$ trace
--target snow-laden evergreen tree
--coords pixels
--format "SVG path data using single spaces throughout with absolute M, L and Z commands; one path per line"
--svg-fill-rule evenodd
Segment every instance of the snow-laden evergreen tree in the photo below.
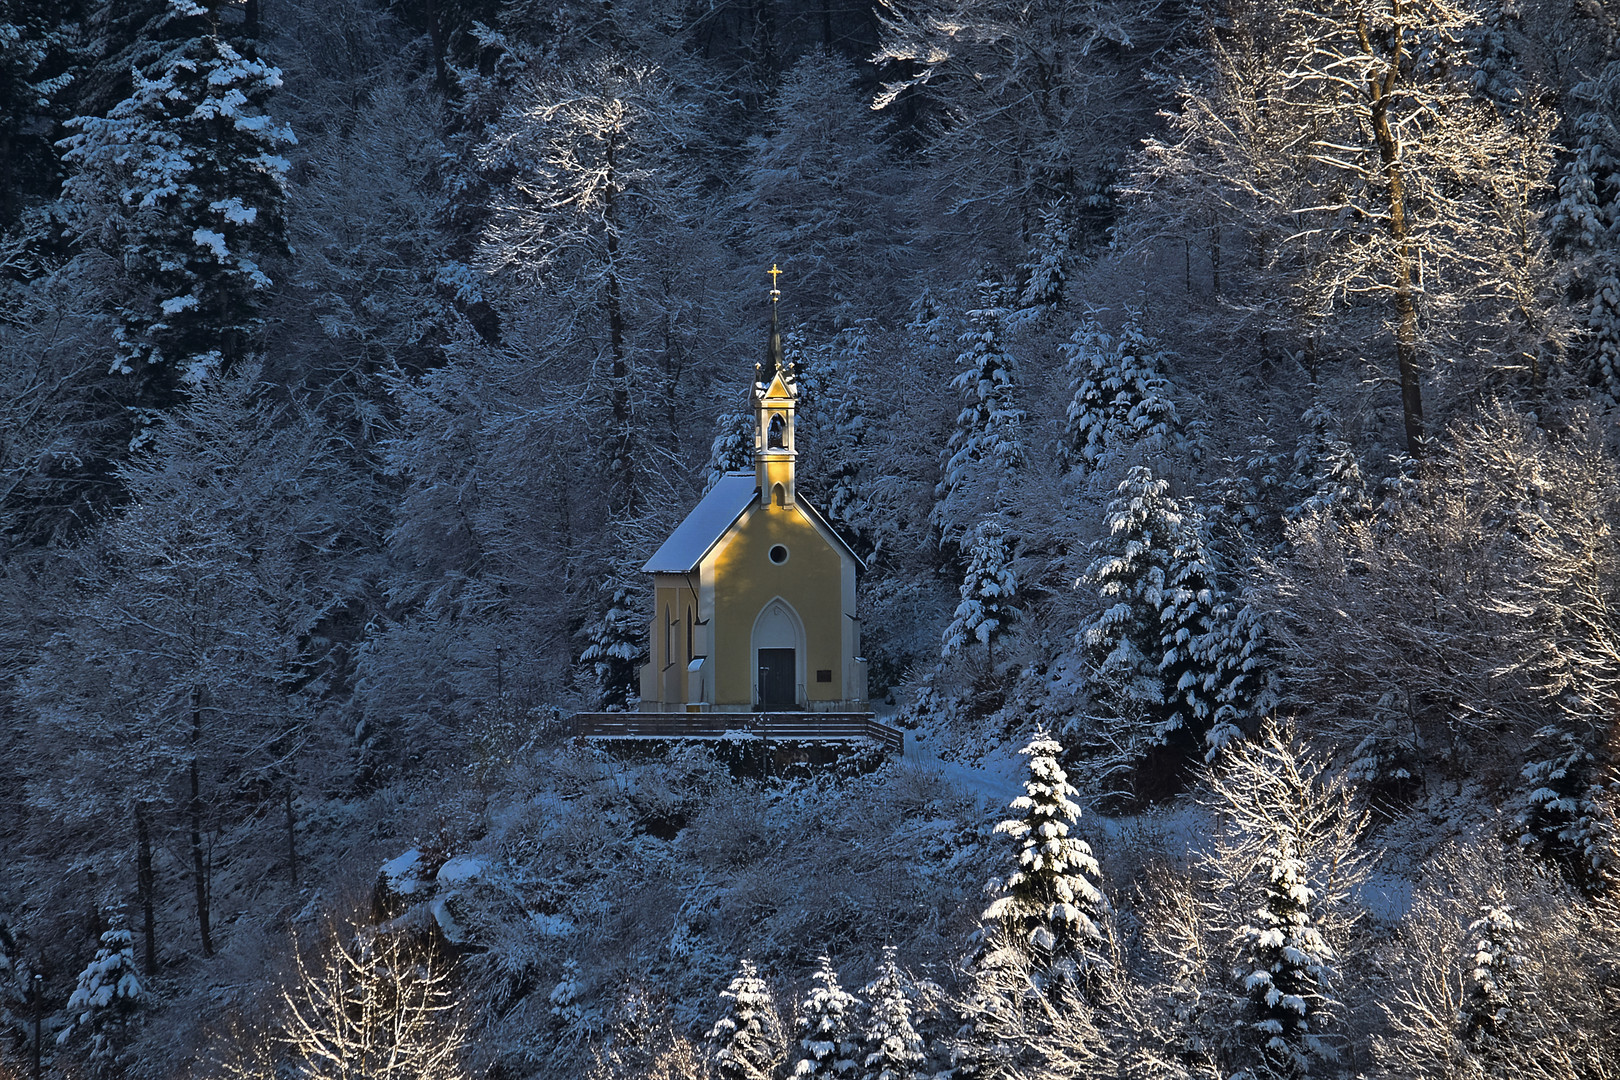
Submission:
M 1260 1059 L 1252 1074 L 1257 1077 L 1296 1078 L 1310 1075 L 1316 1064 L 1336 1058 L 1332 1047 L 1323 1040 L 1324 1022 L 1335 975 L 1333 953 L 1312 922 L 1313 891 L 1306 883 L 1306 868 L 1297 854 L 1294 838 L 1283 834 L 1262 855 L 1255 870 L 1263 876 L 1263 903 L 1237 932 L 1243 975 L 1241 986 L 1249 1000 L 1249 1027 L 1257 1037 Z
M 966 650 L 970 642 L 977 641 L 985 646 L 987 662 L 994 667 L 994 643 L 1002 637 L 1019 614 L 1017 581 L 1008 544 L 1008 533 L 999 517 L 993 517 L 980 522 L 973 532 L 969 563 L 960 588 L 960 602 L 943 634 L 941 656 L 946 659 Z
M 1523 957 L 1519 939 L 1523 928 L 1514 916 L 1514 906 L 1500 897 L 1480 907 L 1481 916 L 1468 926 L 1472 954 L 1465 958 L 1466 986 L 1459 1017 L 1464 1041 L 1482 1050 L 1490 1041 L 1507 1035 L 1512 1025 L 1512 1013 L 1523 997 Z
M 905 328 L 908 341 L 914 349 L 928 353 L 943 353 L 958 334 L 953 313 L 946 301 L 926 286 L 920 290 L 909 306 L 909 317 Z
M 1069 234 L 1063 223 L 1060 208 L 1053 206 L 1043 211 L 1040 231 L 1036 235 L 1034 249 L 1028 262 L 1021 267 L 1025 282 L 1017 300 L 1020 309 L 1037 311 L 1054 308 L 1062 302 L 1067 279 L 1066 261 L 1069 256 Z
M 1096 965 L 1103 936 L 1100 924 L 1107 904 L 1095 881 L 1101 872 L 1088 844 L 1071 834 L 1081 814 L 1061 763 L 1062 744 L 1040 729 L 1020 752 L 1028 758 L 1025 792 L 1009 805 L 1021 816 L 1000 821 L 994 832 L 1012 837 L 1017 846 L 1018 868 L 1004 878 L 991 880 L 986 889 L 999 895 L 982 913 L 982 919 L 1017 947 L 1029 953 L 1039 971 L 1071 980 L 1082 970 Z
M 1550 218 L 1550 231 L 1568 266 L 1567 293 L 1585 307 L 1583 344 L 1590 358 L 1592 382 L 1610 402 L 1620 402 L 1620 110 L 1616 109 L 1615 89 L 1620 88 L 1620 62 L 1611 62 L 1597 78 L 1576 86 L 1571 98 L 1587 107 L 1574 122 L 1575 151 L 1558 180 L 1559 200 Z
M 639 666 L 646 661 L 645 619 L 640 610 L 643 597 L 635 586 L 610 577 L 599 588 L 610 596 L 600 619 L 586 629 L 587 645 L 580 655 L 580 662 L 591 669 L 598 686 L 602 708 L 614 711 L 631 708 L 639 698 Z
M 913 1080 L 927 1060 L 924 1041 L 913 1023 L 915 987 L 898 967 L 896 946 L 886 946 L 877 976 L 862 991 L 870 1007 L 861 1038 L 861 1080 Z
M 88 1031 L 92 1038 L 92 1059 L 106 1059 L 116 1055 L 119 1043 L 127 1034 L 128 1021 L 143 1004 L 146 992 L 137 972 L 132 935 L 128 929 L 116 926 L 102 933 L 96 954 L 78 977 L 77 985 L 65 1007 L 72 1023 L 58 1034 L 58 1043 L 67 1043 L 78 1030 Z M 113 1023 L 118 1026 L 115 1038 Z
M 1073 393 L 1058 451 L 1059 462 L 1082 478 L 1131 457 L 1157 458 L 1186 450 L 1187 443 L 1169 385 L 1163 374 L 1165 358 L 1140 327 L 1140 313 L 1132 310 L 1117 337 L 1104 332 L 1090 316 L 1083 321 L 1063 348 Z
M 999 505 L 1003 482 L 1023 469 L 1027 461 L 1020 429 L 1025 416 L 1016 403 L 1017 364 L 1001 342 L 1006 309 L 997 304 L 998 283 L 988 282 L 980 285 L 983 306 L 968 313 L 970 325 L 958 340 L 965 347 L 958 357 L 959 373 L 951 385 L 967 399 L 946 446 L 942 478 L 935 490 L 934 522 L 945 538 L 955 542 L 962 534 L 966 522 L 985 510 Z
M 752 470 L 754 464 L 753 451 L 755 418 L 751 411 L 744 409 L 723 412 L 716 420 L 714 437 L 711 444 L 709 463 L 705 470 L 703 494 L 707 495 L 726 473 Z
M 785 1051 L 786 1043 L 781 1021 L 770 989 L 752 961 L 743 960 L 727 988 L 719 994 L 724 1012 L 711 1029 L 708 1036 L 714 1048 L 711 1060 L 716 1073 L 724 1080 L 770 1080 Z
M 75 78 L 68 61 L 77 50 L 80 27 L 75 23 L 82 10 L 76 5 L 41 0 L 0 0 L 0 235 L 14 226 L 27 201 L 51 195 L 56 182 L 57 161 L 49 140 L 65 92 Z
M 583 1015 L 583 1008 L 580 1002 L 581 969 L 577 959 L 570 958 L 565 961 L 562 976 L 547 997 L 550 1007 L 550 1014 L 556 1023 L 564 1027 L 577 1023 Z
M 1588 745 L 1589 740 L 1559 725 L 1549 725 L 1537 731 L 1537 743 L 1531 751 L 1532 760 L 1522 768 L 1522 775 L 1530 787 L 1521 821 L 1525 831 L 1519 842 L 1563 863 L 1580 887 L 1589 894 L 1608 893 L 1620 884 L 1620 775 Z
M 1103 608 L 1081 628 L 1076 641 L 1090 664 L 1095 695 L 1109 700 L 1121 720 L 1137 729 L 1126 737 L 1130 743 L 1165 745 L 1189 755 L 1203 743 L 1219 708 L 1219 683 L 1210 682 L 1213 644 L 1210 638 L 1221 603 L 1199 525 L 1169 493 L 1169 484 L 1145 466 L 1132 466 L 1107 511 L 1108 536 L 1096 544 L 1097 555 L 1081 580 L 1096 587 Z
M 843 989 L 828 957 L 819 958 L 812 986 L 802 1000 L 797 1021 L 800 1035 L 798 1056 L 791 1073 L 796 1077 L 843 1078 L 850 1080 L 857 1075 L 862 1057 L 857 1017 L 858 998 Z
M 118 311 L 114 370 L 140 379 L 148 401 L 166 405 L 178 387 L 195 385 L 253 351 L 258 344 L 266 295 L 271 283 L 266 262 L 286 252 L 284 209 L 288 162 L 281 152 L 296 141 L 289 127 L 269 113 L 269 100 L 282 83 L 279 69 L 238 52 L 221 33 L 222 0 L 171 0 L 167 32 L 184 37 L 150 72 L 134 72 L 134 91 L 105 117 L 83 116 L 72 119 L 64 157 L 77 171 L 63 190 L 75 206 L 82 228 L 122 261 L 135 287 Z
M 1223 748 L 1255 727 L 1275 707 L 1277 698 L 1274 681 L 1274 658 L 1269 647 L 1262 611 L 1244 598 L 1229 598 L 1216 605 L 1211 628 L 1194 646 L 1204 672 L 1204 692 L 1215 708 L 1205 735 L 1206 761 L 1213 760 Z
M 1303 430 L 1297 442 L 1290 483 L 1301 498 L 1284 512 L 1289 521 L 1312 513 L 1323 513 L 1350 520 L 1365 517 L 1372 509 L 1365 479 L 1352 448 L 1339 432 L 1336 418 L 1325 403 L 1316 401 L 1302 415 Z
M 1165 692 L 1164 715 L 1154 735 L 1160 741 L 1192 753 L 1211 745 L 1208 738 L 1220 706 L 1217 696 L 1220 685 L 1212 680 L 1222 657 L 1214 651 L 1221 639 L 1216 637 L 1221 612 L 1230 607 L 1217 590 L 1216 573 L 1205 542 L 1203 524 L 1194 510 L 1184 516 L 1183 543 L 1174 551 L 1160 598 L 1160 656 L 1157 670 Z

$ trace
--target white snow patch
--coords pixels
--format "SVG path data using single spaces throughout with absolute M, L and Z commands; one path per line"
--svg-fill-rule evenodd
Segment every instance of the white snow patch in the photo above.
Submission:
M 421 885 L 418 875 L 422 862 L 422 853 L 417 849 L 412 849 L 383 864 L 381 871 L 391 889 L 402 895 L 413 895 Z
M 224 234 L 213 230 L 199 228 L 194 230 L 192 237 L 193 241 L 200 247 L 206 248 L 212 251 L 216 257 L 222 260 L 228 258 L 229 253 L 226 247 Z
M 198 303 L 197 297 L 191 293 L 183 296 L 174 297 L 163 301 L 160 306 L 165 315 L 171 315 L 197 307 Z
M 442 885 L 450 885 L 472 880 L 482 875 L 486 868 L 485 860 L 472 856 L 456 856 L 446 861 L 438 870 L 435 881 Z
M 211 209 L 223 213 L 227 221 L 237 224 L 252 224 L 257 218 L 257 208 L 244 206 L 239 197 L 232 197 L 225 200 L 216 200 L 210 204 Z
M 187 361 L 185 368 L 181 374 L 182 384 L 189 386 L 199 386 L 213 376 L 222 365 L 223 357 L 219 350 L 212 350 L 206 353 L 193 355 Z
M 435 899 L 429 904 L 429 909 L 446 940 L 454 944 L 459 944 L 466 940 L 465 932 L 455 919 L 444 899 Z
M 557 937 L 565 937 L 575 933 L 575 925 L 570 921 L 560 916 L 540 913 L 536 913 L 531 915 L 529 920 L 536 933 L 542 936 Z

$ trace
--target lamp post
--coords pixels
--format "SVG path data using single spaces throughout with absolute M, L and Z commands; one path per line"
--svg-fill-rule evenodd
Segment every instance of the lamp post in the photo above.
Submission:
M 41 1027 L 42 1018 L 43 974 L 35 973 L 32 980 L 33 992 L 33 1045 L 32 1070 L 33 1080 L 41 1080 L 42 1070 Z
M 496 659 L 497 703 L 497 720 L 504 725 L 505 721 L 505 707 L 503 670 L 504 644 L 498 642 L 495 647 Z

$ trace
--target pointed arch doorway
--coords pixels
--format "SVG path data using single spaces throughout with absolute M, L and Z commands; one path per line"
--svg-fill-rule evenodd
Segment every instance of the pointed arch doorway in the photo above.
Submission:
M 751 637 L 751 651 L 755 661 L 755 701 L 758 708 L 769 711 L 785 711 L 800 708 L 804 681 L 805 635 L 802 621 L 791 605 L 778 597 L 767 603 L 756 618 Z

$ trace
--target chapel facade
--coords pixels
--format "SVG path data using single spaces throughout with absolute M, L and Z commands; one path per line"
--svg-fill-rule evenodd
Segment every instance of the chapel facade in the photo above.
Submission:
M 648 712 L 868 712 L 866 660 L 861 656 L 861 626 L 856 614 L 856 575 L 865 568 L 853 550 L 796 490 L 795 411 L 798 395 L 794 374 L 784 362 L 774 292 L 765 363 L 757 367 L 752 393 L 754 417 L 754 469 L 724 475 L 642 567 L 653 576 L 655 609 L 649 628 L 649 661 L 640 672 L 641 709 Z

